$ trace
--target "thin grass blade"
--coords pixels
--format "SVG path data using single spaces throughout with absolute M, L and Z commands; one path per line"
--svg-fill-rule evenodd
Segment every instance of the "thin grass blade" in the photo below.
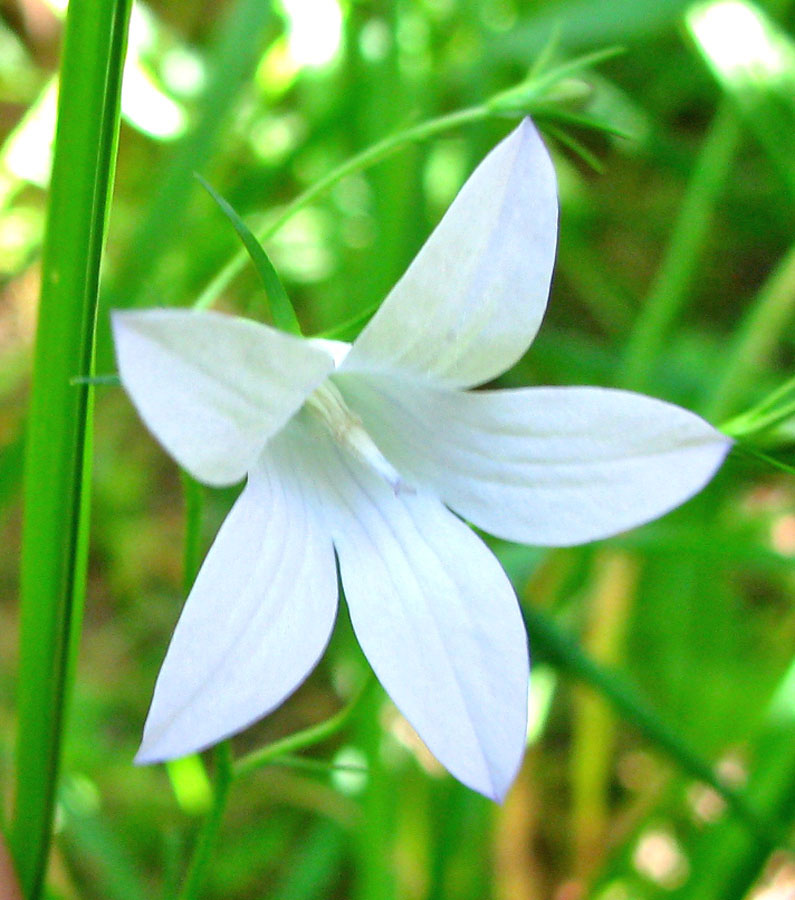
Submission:
M 263 247 L 230 204 L 200 175 L 196 172 L 195 177 L 228 219 L 240 238 L 260 278 L 268 298 L 275 326 L 283 330 L 300 336 L 301 330 L 292 305 L 273 264 Z

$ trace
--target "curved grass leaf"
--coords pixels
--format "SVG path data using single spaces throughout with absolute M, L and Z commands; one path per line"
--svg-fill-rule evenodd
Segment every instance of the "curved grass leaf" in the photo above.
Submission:
M 269 257 L 257 239 L 230 204 L 199 174 L 195 172 L 195 177 L 225 215 L 239 236 L 260 278 L 268 298 L 274 323 L 278 328 L 297 335 L 301 334 L 300 326 L 287 294 Z

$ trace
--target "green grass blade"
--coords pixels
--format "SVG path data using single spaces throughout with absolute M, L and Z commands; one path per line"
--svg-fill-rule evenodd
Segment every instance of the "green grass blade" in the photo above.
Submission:
M 708 240 L 715 205 L 730 173 L 740 136 L 740 130 L 732 109 L 725 103 L 717 112 L 699 155 L 665 254 L 627 343 L 624 354 L 622 386 L 638 389 L 647 389 L 652 371 L 664 348 L 672 328 L 684 310 L 689 299 Z
M 409 145 L 432 137 L 461 126 L 486 119 L 491 115 L 491 111 L 483 104 L 425 121 L 378 141 L 331 171 L 308 188 L 286 207 L 278 217 L 267 225 L 258 235 L 260 242 L 269 239 L 295 214 L 306 207 L 325 191 L 349 175 L 365 170 Z M 201 293 L 194 304 L 196 308 L 203 309 L 211 306 L 246 263 L 246 254 L 241 252 L 232 257 Z
M 58 122 L 42 273 L 42 287 L 26 448 L 21 583 L 21 639 L 18 706 L 19 725 L 16 766 L 16 806 L 11 841 L 25 896 L 33 900 L 41 893 L 46 866 L 69 681 L 80 628 L 85 571 L 91 418 L 90 386 L 70 384 L 72 377 L 91 374 L 99 274 L 118 129 L 120 88 L 131 0 L 73 0 L 68 11 L 62 64 Z
M 73 385 L 114 386 L 117 387 L 122 386 L 119 375 L 115 374 L 108 374 L 85 376 L 78 376 L 74 377 L 69 381 Z
M 632 723 L 653 745 L 672 759 L 688 774 L 713 788 L 729 805 L 755 841 L 771 850 L 784 839 L 775 822 L 769 822 L 749 802 L 747 797 L 724 783 L 712 766 L 700 757 L 679 734 L 639 697 L 633 687 L 615 672 L 600 665 L 582 650 L 578 643 L 566 634 L 545 614 L 526 603 L 522 605 L 522 612 L 536 658 L 542 658 L 563 671 L 584 681 L 597 691 L 621 716 Z
M 195 177 L 225 215 L 239 236 L 260 278 L 268 298 L 274 323 L 278 328 L 297 335 L 301 334 L 300 326 L 291 303 L 274 266 L 261 244 L 229 203 L 200 175 L 196 172 Z
M 752 762 L 745 793 L 770 821 L 780 821 L 783 827 L 790 821 L 795 800 L 795 661 L 783 675 L 768 707 L 760 732 L 751 747 Z M 759 843 L 734 819 L 723 819 L 701 835 L 690 858 L 692 875 L 678 891 L 669 895 L 674 900 L 709 900 L 718 896 L 724 900 L 741 900 L 745 898 L 769 856 L 769 847 Z
M 737 452 L 743 453 L 767 466 L 771 467 L 789 475 L 795 475 L 795 466 L 757 448 L 750 444 L 746 444 L 739 442 L 736 446 Z
M 2 515 L 17 497 L 21 480 L 21 474 L 23 466 L 24 448 L 24 435 L 19 435 L 14 439 L 4 446 L 0 452 L 0 515 Z
M 105 900 L 141 900 L 146 894 L 144 883 L 123 833 L 114 832 L 108 819 L 102 812 L 87 805 L 81 793 L 80 785 L 67 779 L 59 792 L 59 805 L 63 812 L 64 824 L 64 850 L 67 857 L 84 858 L 93 860 L 92 871 L 96 886 Z
M 727 351 L 727 360 L 723 371 L 713 385 L 711 398 L 706 413 L 717 422 L 735 412 L 738 405 L 755 382 L 758 373 L 768 367 L 779 343 L 790 327 L 795 313 L 795 243 L 793 243 L 750 303 Z
M 227 125 L 237 97 L 251 77 L 270 35 L 274 33 L 274 17 L 272 4 L 258 0 L 238 0 L 230 9 L 220 28 L 207 60 L 209 74 L 206 87 L 200 100 L 195 125 L 179 144 L 163 176 L 159 178 L 148 209 L 141 219 L 126 256 L 127 262 L 113 283 L 113 303 L 122 307 L 142 303 L 141 292 L 152 283 L 165 250 L 171 246 L 180 229 L 174 226 L 183 218 L 194 172 L 205 165 L 215 152 L 219 136 Z
M 766 428 L 779 423 L 783 417 L 790 415 L 795 409 L 795 377 L 791 377 L 752 408 L 723 426 L 725 430 L 733 436 L 737 436 Z

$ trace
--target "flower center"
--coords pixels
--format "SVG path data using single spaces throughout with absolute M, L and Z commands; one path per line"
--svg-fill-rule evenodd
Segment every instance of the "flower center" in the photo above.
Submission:
M 305 408 L 319 419 L 331 434 L 336 442 L 373 469 L 390 484 L 396 494 L 407 489 L 399 474 L 383 455 L 363 426 L 361 418 L 347 405 L 338 389 L 330 381 L 326 381 L 310 395 L 305 404 Z

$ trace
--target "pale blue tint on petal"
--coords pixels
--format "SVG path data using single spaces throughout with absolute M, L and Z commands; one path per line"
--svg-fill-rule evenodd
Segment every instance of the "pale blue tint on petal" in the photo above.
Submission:
M 113 313 L 113 332 L 121 381 L 145 423 L 167 451 L 198 480 L 218 487 L 241 480 L 257 458 L 269 437 L 278 432 L 335 365 L 330 354 L 309 342 L 261 324 L 212 311 L 195 311 L 178 308 Z
M 567 546 L 604 538 L 657 518 L 692 497 L 713 477 L 731 446 L 731 441 L 695 414 L 667 402 L 626 391 L 597 388 L 531 388 L 496 391 L 463 392 L 433 389 L 422 383 L 388 377 L 334 376 L 349 405 L 356 411 L 383 454 L 407 479 L 435 492 L 455 511 L 486 531 L 509 540 L 536 545 Z
M 333 627 L 337 604 L 337 576 L 331 538 L 325 531 L 293 465 L 283 452 L 283 442 L 279 437 L 263 456 L 221 529 L 203 565 L 180 618 L 158 679 L 137 762 L 146 763 L 182 756 L 208 746 L 247 727 L 280 704 L 305 679 L 323 653 Z
M 406 485 L 396 490 L 378 472 L 342 449 L 314 420 L 304 416 L 305 437 L 292 455 L 313 479 L 333 537 L 354 630 L 378 678 L 430 750 L 457 779 L 489 797 L 501 800 L 517 773 L 525 745 L 527 704 L 528 656 L 525 631 L 513 588 L 492 553 L 473 532 L 433 497 Z
M 517 362 L 532 341 L 544 316 L 555 255 L 558 211 L 555 174 L 548 154 L 531 120 L 526 119 L 480 163 L 422 249 L 356 341 L 342 368 L 349 371 L 390 371 L 429 377 L 442 384 L 468 386 L 489 381 Z

